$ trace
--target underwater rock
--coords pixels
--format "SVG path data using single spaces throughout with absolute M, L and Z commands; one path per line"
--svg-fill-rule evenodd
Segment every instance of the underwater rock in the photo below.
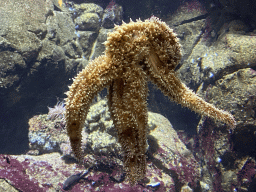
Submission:
M 175 186 L 181 186 L 189 182 L 191 186 L 195 187 L 200 175 L 200 167 L 198 163 L 195 159 L 192 153 L 185 145 L 180 139 L 177 133 L 174 129 L 171 124 L 166 118 L 161 115 L 154 113 L 149 112 L 149 120 L 148 122 L 150 131 L 148 138 L 148 148 L 149 160 L 157 167 L 163 171 L 158 175 L 161 177 L 173 177 L 166 180 L 170 180 L 167 184 L 171 184 L 171 179 Z M 165 179 L 161 181 L 165 183 Z M 157 177 L 159 180 L 161 179 Z
M 105 46 L 104 43 L 107 39 L 107 35 L 108 33 L 113 31 L 113 29 L 109 29 L 101 28 L 99 31 L 98 36 L 92 48 L 91 53 L 89 57 L 90 61 L 91 60 L 103 54 L 105 50 Z
M 85 66 L 91 53 L 92 46 L 97 36 L 95 31 L 86 43 L 86 52 L 83 54 L 84 49 L 80 44 L 83 39 L 79 39 L 76 33 L 75 23 L 73 21 L 73 15 L 63 3 L 62 9 L 56 8 L 51 0 L 43 1 L 22 0 L 17 3 L 13 0 L 11 0 L 0 6 L 1 18 L 0 29 L 0 58 L 1 62 L 0 85 L 1 116 L 0 121 L 2 133 L 0 137 L 1 148 L 0 153 L 21 153 L 28 149 L 28 134 L 27 125 L 28 119 L 37 113 L 41 113 L 47 110 L 46 106 L 55 104 L 57 97 L 63 98 L 70 78 L 74 76 L 78 70 Z M 102 16 L 103 12 L 102 8 L 94 4 L 92 7 L 99 7 L 91 10 L 98 13 Z M 85 10 L 81 4 L 81 10 Z
M 243 68 L 252 67 L 256 66 L 255 62 L 256 58 L 256 46 L 255 48 L 256 40 L 256 36 L 245 35 L 239 34 L 227 34 L 225 38 L 224 37 L 224 42 L 231 51 L 231 55 L 230 56 L 234 63 L 234 65 L 233 66 L 237 68 Z
M 79 31 L 80 36 L 78 40 L 81 47 L 82 47 L 83 51 L 83 54 L 87 57 L 85 58 L 89 58 L 89 56 L 90 56 L 93 44 L 98 36 L 98 34 L 96 32 L 92 31 Z
M 251 181 L 255 174 L 255 161 L 256 153 L 255 149 L 256 145 L 256 137 L 255 132 L 256 123 L 255 119 L 256 79 L 256 72 L 250 68 L 245 68 L 224 76 L 223 78 L 215 82 L 215 85 L 209 85 L 205 91 L 201 86 L 197 93 L 204 96 L 205 99 L 216 106 L 231 112 L 234 116 L 237 122 L 237 127 L 233 130 L 227 130 L 225 125 L 211 121 L 206 118 L 202 118 L 198 128 L 199 158 L 203 160 L 206 164 L 203 170 L 203 181 L 208 184 L 209 188 L 215 190 L 218 188 L 224 191 L 236 190 L 248 188 Z M 215 175 L 215 177 L 211 179 L 211 175 Z
M 27 172 L 27 168 L 28 168 L 30 163 L 28 161 L 24 161 L 20 162 L 16 157 L 14 157 L 7 155 L 0 155 L 0 168 L 1 166 L 0 173 L 0 177 L 5 180 L 12 185 L 13 187 L 19 191 L 43 191 L 43 190 L 42 186 L 39 186 L 39 184 L 35 178 L 31 178 Z M 0 184 L 6 185 L 6 183 L 2 183 Z
M 213 46 L 209 46 L 202 40 L 195 46 L 192 52 L 182 66 L 179 71 L 181 79 L 184 79 L 185 83 L 189 85 L 198 87 L 203 81 L 206 86 L 211 82 L 221 79 L 224 75 L 229 74 L 234 72 L 238 69 L 256 66 L 255 61 L 256 50 L 254 45 L 255 45 L 256 40 L 255 36 L 251 36 L 238 34 L 224 33 L 217 41 Z
M 16 189 L 15 188 L 15 187 L 11 185 L 4 179 L 0 179 L 0 182 L 1 190 L 11 192 L 20 192 Z
M 0 62 L 0 69 L 1 73 L 0 86 L 2 88 L 6 88 L 10 87 L 14 84 L 20 81 L 21 77 L 21 76 L 24 72 L 26 70 L 27 66 L 25 62 L 20 54 L 9 51 L 2 51 L 0 54 L 1 61 Z
M 239 17 L 240 17 L 245 20 L 245 19 L 250 22 L 250 25 L 256 26 L 256 18 L 254 10 L 256 9 L 256 6 L 252 1 L 248 0 L 241 1 L 223 0 L 219 0 L 218 2 L 221 4 L 226 13 L 229 13 L 235 15 L 239 15 Z
M 31 67 L 35 61 L 40 51 L 42 38 L 44 38 L 46 33 L 45 16 L 47 9 L 46 1 L 37 1 L 39 2 L 23 0 L 18 2 L 11 0 L 0 5 L 1 20 L 0 25 L 0 57 L 1 63 L 0 82 L 0 99 L 1 103 L 0 120 L 2 134 L 0 136 L 0 153 L 16 153 L 24 151 L 27 147 L 27 118 L 33 110 L 27 108 L 28 104 L 26 99 L 29 92 L 27 88 L 32 76 Z M 31 90 L 31 97 L 33 98 L 33 94 Z M 32 104 L 34 108 L 36 105 Z
M 193 190 L 188 186 L 183 186 L 181 190 L 181 192 L 193 192 Z
M 103 8 L 100 6 L 94 3 L 83 3 L 79 4 L 74 4 L 74 8 L 76 12 L 77 10 L 77 14 L 80 15 L 83 13 L 94 13 L 98 14 L 99 17 L 102 17 L 103 13 Z
M 58 117 L 52 120 L 48 118 L 48 115 L 38 115 L 40 116 L 35 116 L 29 120 L 29 145 L 30 150 L 35 151 L 36 149 L 36 154 L 38 155 L 46 153 L 55 152 L 60 152 L 60 146 L 62 143 L 66 143 L 67 139 L 65 128 L 65 124 L 64 120 Z
M 243 126 L 251 125 L 256 127 L 255 114 L 255 101 L 254 103 L 256 92 L 256 71 L 250 68 L 246 68 L 244 69 L 240 69 L 233 73 L 224 76 L 223 78 L 216 81 L 215 85 L 211 85 L 205 90 L 200 87 L 198 93 L 204 95 L 204 97 L 208 102 L 212 103 L 218 107 L 226 110 L 231 112 L 234 116 L 237 122 L 237 130 L 239 130 L 238 127 Z
M 69 14 L 65 12 L 53 11 L 53 15 L 47 17 L 46 23 L 47 27 L 47 34 L 46 38 L 56 43 L 57 45 L 62 46 L 73 40 L 75 37 L 75 25 L 72 19 Z
M 83 13 L 83 14 L 76 18 L 75 20 L 75 24 L 78 26 L 77 29 L 83 31 L 94 31 L 99 29 L 100 28 L 101 20 L 99 16 L 97 15 L 99 14 L 93 13 Z
M 122 21 L 123 15 L 123 10 L 122 6 L 119 5 L 115 3 L 114 4 L 110 4 L 104 11 L 104 13 L 102 19 L 102 26 L 105 28 L 109 29 L 114 28 L 114 25 L 120 25 Z

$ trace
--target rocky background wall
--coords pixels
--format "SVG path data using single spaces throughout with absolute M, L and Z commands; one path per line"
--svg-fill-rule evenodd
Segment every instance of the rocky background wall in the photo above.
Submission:
M 132 1 L 122 0 L 71 1 L 53 0 L 8 0 L 0 4 L 0 152 L 0 188 L 9 191 L 60 191 L 64 189 L 74 191 L 109 191 L 114 190 L 163 191 L 254 191 L 255 182 L 256 130 L 255 114 L 256 104 L 256 20 L 255 15 L 256 5 L 252 0 L 238 1 L 225 0 L 191 1 L 153 0 Z M 76 165 L 71 153 L 65 129 L 63 97 L 73 77 L 92 60 L 103 53 L 107 33 L 112 31 L 115 24 L 121 24 L 122 20 L 129 22 L 130 17 L 134 20 L 138 18 L 145 19 L 153 14 L 161 18 L 174 29 L 181 41 L 183 52 L 183 58 L 181 64 L 177 70 L 182 81 L 206 100 L 220 108 L 231 112 L 239 123 L 234 131 L 230 132 L 225 125 L 216 123 L 207 118 L 202 118 L 190 111 L 172 103 L 150 84 L 149 105 L 149 122 L 150 134 L 148 138 L 148 166 L 147 178 L 132 188 L 124 180 L 122 164 L 122 152 L 116 138 L 116 134 L 110 118 L 105 98 L 106 90 L 96 100 L 89 113 L 85 126 L 83 148 L 87 152 L 88 166 L 88 173 L 82 177 L 85 169 Z M 72 174 L 76 176 L 67 181 Z

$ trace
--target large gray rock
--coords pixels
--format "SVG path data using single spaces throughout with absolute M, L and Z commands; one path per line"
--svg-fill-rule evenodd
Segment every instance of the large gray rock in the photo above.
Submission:
M 66 92 L 71 78 L 80 70 L 86 66 L 94 43 L 97 37 L 98 32 L 103 11 L 101 7 L 94 4 L 81 5 L 79 9 L 79 13 L 84 14 L 97 15 L 97 24 L 92 26 L 89 30 L 94 30 L 91 35 L 82 34 L 80 36 L 73 21 L 75 15 L 74 10 L 70 10 L 56 1 L 29 1 L 21 0 L 18 4 L 15 0 L 11 0 L 0 5 L 1 22 L 0 23 L 0 97 L 1 115 L 0 122 L 1 130 L 0 139 L 1 146 L 0 153 L 21 153 L 28 149 L 28 128 L 27 123 L 28 119 L 36 113 L 47 112 L 47 106 L 53 106 L 56 102 L 56 97 L 65 98 L 64 92 Z M 85 20 L 89 18 L 84 16 Z

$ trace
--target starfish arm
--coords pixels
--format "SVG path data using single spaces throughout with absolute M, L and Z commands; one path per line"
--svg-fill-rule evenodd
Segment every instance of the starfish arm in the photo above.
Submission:
M 151 79 L 160 89 L 165 95 L 169 97 L 169 99 L 178 103 L 185 107 L 187 107 L 193 111 L 202 115 L 204 115 L 223 122 L 228 124 L 232 129 L 236 126 L 236 122 L 233 116 L 229 113 L 225 111 L 218 109 L 213 105 L 209 103 L 208 103 L 198 96 L 184 84 L 176 77 L 174 71 L 168 71 L 168 74 L 162 75 L 158 74 L 150 74 Z
M 139 180 L 144 178 L 146 170 L 146 136 L 148 132 L 147 128 L 147 104 L 146 100 L 147 96 L 147 82 L 145 76 L 141 70 L 140 75 L 136 72 L 136 68 L 132 68 L 130 74 L 113 82 L 109 89 L 109 106 L 112 118 L 116 129 L 118 134 L 119 141 L 121 145 L 124 152 L 124 164 L 128 179 L 131 185 L 133 185 Z
M 156 84 L 165 95 L 169 97 L 169 99 L 178 103 L 185 107 L 187 107 L 199 114 L 208 116 L 216 120 L 219 120 L 228 124 L 232 128 L 236 127 L 236 122 L 233 116 L 229 113 L 225 111 L 218 109 L 212 104 L 208 103 L 198 96 L 177 78 L 175 74 L 174 70 L 169 70 L 154 51 L 151 51 L 147 58 L 146 63 L 148 68 L 147 73 L 154 84 Z
M 96 95 L 100 91 L 107 85 L 111 83 L 116 76 L 116 71 L 111 65 L 109 61 L 105 56 L 101 56 L 89 63 L 87 67 L 80 72 L 74 80 L 72 85 L 70 86 L 70 90 L 66 93 L 68 97 L 66 99 L 66 122 L 67 132 L 70 139 L 72 149 L 75 155 L 78 160 L 82 160 L 81 145 L 82 136 L 81 134 L 83 125 L 88 112 L 89 106 L 92 100 Z
M 236 122 L 234 118 L 231 114 L 226 111 L 221 110 L 217 108 L 213 105 L 209 103 L 208 103 L 198 96 L 177 78 L 174 74 L 175 73 L 170 73 L 167 78 L 169 82 L 170 81 L 174 82 L 170 87 L 169 83 L 168 86 L 174 91 L 169 91 L 167 95 L 175 101 L 185 107 L 187 107 L 199 114 L 207 116 L 212 118 L 216 120 L 219 120 L 229 125 L 231 127 L 229 128 L 234 128 L 236 126 Z
M 228 112 L 217 108 L 213 105 L 209 103 L 208 103 L 198 96 L 191 90 L 183 84 L 182 83 L 183 94 L 181 95 L 177 98 L 177 102 L 184 106 L 189 108 L 194 111 L 202 115 L 204 115 L 212 118 L 216 120 L 219 120 L 229 125 L 231 129 L 235 128 L 236 124 L 236 122 L 233 116 Z

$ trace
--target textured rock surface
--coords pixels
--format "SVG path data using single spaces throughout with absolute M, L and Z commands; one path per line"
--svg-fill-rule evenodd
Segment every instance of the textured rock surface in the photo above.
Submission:
M 120 150 L 120 145 L 117 141 L 115 130 L 109 113 L 105 99 L 92 106 L 88 115 L 87 121 L 83 135 L 84 139 L 85 162 L 88 167 L 93 167 L 93 170 L 86 176 L 87 180 L 82 180 L 72 187 L 72 191 L 116 190 L 125 189 L 140 191 L 149 191 L 157 189 L 161 191 L 180 189 L 189 179 L 192 184 L 199 176 L 200 171 L 198 165 L 191 153 L 181 141 L 168 120 L 159 114 L 149 113 L 149 127 L 150 131 L 148 143 L 148 158 L 146 178 L 137 185 L 131 188 L 127 182 L 118 182 L 124 177 L 123 172 L 122 154 Z M 17 189 L 25 191 L 29 189 L 48 191 L 60 190 L 64 181 L 70 176 L 87 170 L 81 166 L 79 167 L 73 157 L 70 150 L 65 128 L 63 129 L 61 114 L 55 116 L 49 115 L 41 115 L 31 118 L 29 122 L 30 126 L 29 136 L 30 140 L 30 148 L 29 155 L 11 156 L 4 155 L 0 156 L 0 165 L 2 169 L 0 172 L 0 177 L 5 179 Z M 25 186 L 20 184 L 17 179 L 25 179 L 30 177 L 34 184 L 30 186 Z M 14 175 L 11 176 L 6 174 L 15 170 L 20 176 Z M 25 170 L 25 175 L 17 172 Z M 60 152 L 58 153 L 47 154 L 51 152 Z M 5 165 L 10 163 L 10 167 Z
M 231 132 L 228 131 L 225 126 L 213 122 L 208 119 L 202 119 L 198 127 L 201 155 L 199 155 L 207 165 L 202 168 L 203 175 L 202 179 L 215 191 L 217 186 L 222 188 L 223 191 L 230 191 L 230 189 L 235 189 L 248 188 L 251 181 L 251 177 L 255 174 L 254 170 L 255 164 L 255 148 L 256 144 L 255 125 L 255 88 L 256 72 L 250 68 L 246 68 L 227 75 L 215 82 L 215 85 L 209 85 L 206 90 L 199 89 L 198 94 L 204 93 L 204 97 L 208 102 L 212 103 L 218 107 L 231 112 L 234 116 L 237 122 L 236 129 Z M 219 181 L 209 178 L 216 173 L 221 178 Z M 212 141 L 207 141 L 210 137 Z M 215 167 L 215 169 L 209 168 L 211 167 Z
M 65 98 L 64 94 L 71 79 L 78 71 L 86 66 L 89 60 L 101 54 L 105 50 L 102 44 L 106 39 L 106 32 L 101 32 L 97 40 L 101 24 L 103 13 L 103 8 L 93 3 L 77 5 L 73 7 L 60 6 L 57 1 L 20 1 L 17 3 L 13 0 L 9 0 L 0 6 L 1 21 L 0 40 L 0 96 L 1 116 L 0 121 L 2 133 L 0 134 L 1 146 L 0 153 L 22 153 L 27 149 L 28 139 L 27 122 L 35 113 L 46 112 L 49 105 L 51 106 L 56 103 L 56 97 Z M 84 18 L 81 22 L 76 23 L 79 19 Z

